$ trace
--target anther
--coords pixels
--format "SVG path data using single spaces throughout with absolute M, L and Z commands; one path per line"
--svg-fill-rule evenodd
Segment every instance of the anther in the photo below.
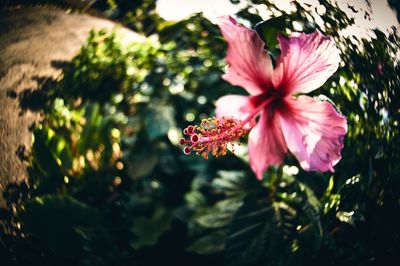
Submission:
M 195 134 L 194 133 L 191 137 L 191 141 L 194 143 L 198 142 L 199 138 L 199 136 Z
M 191 151 L 190 148 L 191 147 L 186 146 L 183 150 L 185 155 L 189 155 Z

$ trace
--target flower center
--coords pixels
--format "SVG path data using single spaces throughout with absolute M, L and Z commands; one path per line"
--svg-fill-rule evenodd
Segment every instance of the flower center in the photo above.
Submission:
M 272 101 L 267 104 L 273 103 L 274 105 L 280 101 L 284 97 L 281 92 L 274 89 L 269 89 L 269 90 L 261 94 L 257 95 L 251 97 L 250 100 L 254 108 L 256 108 L 261 105 L 262 105 L 267 101 Z

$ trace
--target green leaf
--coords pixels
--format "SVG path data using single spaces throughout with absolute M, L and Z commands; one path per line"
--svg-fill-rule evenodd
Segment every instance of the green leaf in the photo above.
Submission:
M 98 128 L 101 121 L 103 117 L 100 113 L 100 105 L 96 103 L 88 103 L 85 107 L 85 118 L 86 122 L 77 145 L 78 150 L 80 154 L 85 154 L 88 149 L 97 147 L 103 141 L 98 139 Z
M 269 50 L 273 51 L 271 50 L 274 48 L 278 45 L 277 33 L 284 30 L 286 25 L 286 20 L 284 16 L 280 16 L 278 17 L 272 18 L 268 20 L 257 23 L 255 27 L 256 30 L 259 34 L 266 44 Z
M 298 212 L 297 217 L 297 233 L 291 244 L 291 253 L 288 259 L 288 265 L 298 265 L 298 261 L 302 261 L 305 262 L 315 255 L 319 248 L 321 244 L 323 233 L 319 213 L 319 209 L 314 206 L 312 202 L 308 198 L 308 200 L 301 201 L 297 207 Z
M 224 247 L 225 247 L 226 231 L 224 230 L 217 230 L 198 239 L 187 248 L 186 250 L 200 254 L 205 255 L 211 254 L 223 251 Z
M 128 165 L 128 171 L 129 175 L 133 178 L 137 178 L 145 176 L 151 173 L 159 160 L 159 155 L 155 148 L 154 148 L 152 144 L 147 144 L 143 143 L 143 145 L 140 145 L 131 151 L 127 152 L 124 156 L 130 162 Z
M 171 213 L 167 211 L 163 206 L 157 206 L 153 215 L 153 216 L 149 218 L 145 217 L 141 217 L 135 218 L 132 228 L 132 230 L 136 235 L 139 238 L 133 241 L 130 244 L 133 248 L 138 249 L 147 246 L 151 246 L 156 244 L 159 238 L 163 233 L 169 229 L 173 217 Z
M 252 190 L 256 188 L 259 184 L 256 180 L 247 176 L 244 172 L 236 171 L 225 171 L 221 170 L 217 173 L 219 178 L 215 178 L 212 182 L 212 186 L 217 192 L 223 193 L 227 196 L 232 197 L 243 198 Z
M 210 208 L 210 210 L 207 210 L 206 213 L 195 218 L 196 221 L 202 226 L 208 228 L 219 228 L 228 225 L 232 217 L 232 212 L 225 212 L 222 210 L 217 209 L 213 208 Z
M 58 177 L 63 176 L 60 167 L 61 163 L 51 151 L 48 144 L 50 140 L 54 134 L 54 131 L 47 129 L 39 129 L 34 132 L 33 154 L 36 161 L 37 166 L 39 167 L 41 171 L 45 173 L 47 177 Z
M 45 243 L 52 250 L 59 255 L 67 257 L 77 257 L 84 254 L 84 240 L 86 232 L 93 230 L 100 220 L 100 215 L 97 210 L 69 196 L 53 195 L 48 195 L 41 197 L 35 197 L 24 204 L 18 212 L 18 217 L 22 223 L 25 231 L 33 235 Z
M 249 198 L 242 206 L 235 215 L 233 220 L 229 228 L 226 246 L 226 257 L 229 265 L 248 265 L 252 263 L 258 263 L 262 262 L 266 265 L 277 265 L 285 259 L 289 252 L 288 247 L 290 247 L 290 237 L 295 228 L 291 221 L 294 217 L 295 211 L 288 206 L 282 203 L 277 203 L 269 204 L 264 200 L 258 200 L 254 198 Z
M 175 126 L 174 111 L 173 107 L 165 105 L 160 104 L 158 105 L 154 105 L 150 107 L 150 109 L 145 118 L 146 131 L 148 136 L 150 140 L 154 140 L 158 138 L 166 135 L 171 127 Z

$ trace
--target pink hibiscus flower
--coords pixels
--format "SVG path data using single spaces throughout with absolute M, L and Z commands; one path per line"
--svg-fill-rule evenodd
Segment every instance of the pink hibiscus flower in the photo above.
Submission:
M 337 70 L 340 60 L 339 53 L 332 38 L 323 35 L 318 30 L 312 34 L 294 33 L 288 38 L 278 34 L 278 39 L 281 51 L 274 69 L 263 42 L 255 30 L 249 29 L 239 24 L 232 18 L 227 16 L 220 19 L 219 26 L 228 45 L 227 57 L 228 69 L 222 78 L 233 85 L 242 87 L 250 94 L 249 96 L 229 95 L 219 98 L 216 103 L 217 119 L 204 120 L 200 126 L 190 126 L 184 130 L 184 134 L 189 135 L 189 140 L 182 139 L 181 144 L 186 145 L 184 152 L 188 155 L 192 149 L 207 158 L 209 152 L 217 156 L 226 154 L 227 144 L 237 140 L 249 131 L 248 145 L 250 166 L 259 180 L 268 166 L 281 163 L 288 150 L 297 158 L 302 168 L 307 171 L 334 171 L 333 167 L 341 158 L 340 152 L 343 147 L 344 136 L 347 132 L 347 121 L 329 102 L 317 100 L 301 94 L 310 92 L 323 85 L 330 76 Z

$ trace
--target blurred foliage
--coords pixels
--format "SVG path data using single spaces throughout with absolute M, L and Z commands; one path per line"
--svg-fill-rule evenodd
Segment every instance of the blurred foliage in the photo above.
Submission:
M 215 100 L 222 95 L 244 92 L 222 80 L 226 45 L 217 27 L 199 14 L 178 22 L 167 22 L 156 17 L 152 1 L 143 1 L 144 5 L 123 1 L 97 1 L 94 6 L 107 12 L 130 27 L 151 36 L 141 43 L 122 44 L 114 33 L 92 32 L 78 55 L 64 67 L 63 75 L 46 92 L 42 108 L 44 119 L 34 130 L 34 144 L 28 160 L 30 177 L 28 184 L 10 184 L 5 193 L 8 209 L 2 209 L 0 244 L 9 264 L 58 265 L 133 265 L 217 265 L 387 265 L 389 261 L 398 261 L 400 248 L 400 216 L 399 119 L 398 89 L 400 85 L 398 52 L 400 37 L 394 29 L 387 37 L 377 29 L 369 40 L 355 36 L 344 36 L 340 32 L 354 22 L 335 4 L 322 0 L 318 8 L 294 2 L 296 12 L 288 13 L 271 3 L 253 0 L 246 3 L 236 16 L 257 29 L 273 58 L 279 53 L 275 33 L 291 34 L 300 25 L 306 33 L 318 29 L 334 37 L 341 51 L 342 62 L 338 72 L 313 95 L 324 100 L 331 100 L 348 119 L 349 128 L 342 159 L 333 175 L 304 172 L 293 157 L 288 156 L 282 166 L 269 168 L 262 182 L 258 182 L 248 166 L 246 154 L 238 150 L 237 154 L 215 159 L 204 160 L 200 157 L 183 155 L 178 142 L 183 128 L 213 114 Z M 258 12 L 260 8 L 268 10 L 274 18 L 263 22 Z

